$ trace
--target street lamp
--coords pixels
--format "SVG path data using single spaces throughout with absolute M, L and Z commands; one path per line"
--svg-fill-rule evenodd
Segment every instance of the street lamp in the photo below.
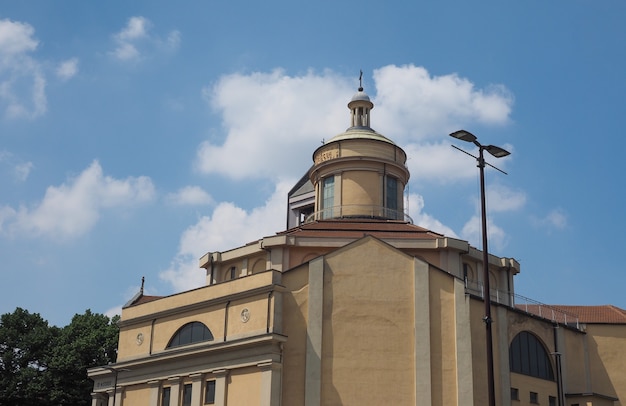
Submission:
M 463 141 L 470 142 L 477 146 L 479 150 L 479 156 L 476 157 L 480 171 L 480 180 L 482 229 L 483 261 L 483 283 L 484 287 L 483 291 L 485 311 L 484 321 L 486 326 L 486 341 L 488 384 L 489 406 L 495 406 L 494 366 L 493 365 L 493 348 L 491 306 L 490 285 L 489 280 L 487 228 L 486 207 L 484 169 L 486 164 L 484 158 L 484 152 L 485 150 L 495 157 L 500 158 L 505 157 L 511 153 L 499 147 L 492 145 L 483 145 L 479 143 L 476 136 L 469 132 L 464 130 L 460 130 L 450 134 L 450 136 Z
M 113 401 L 112 406 L 115 406 L 116 402 L 116 395 L 117 387 L 118 373 L 121 371 L 130 371 L 130 369 L 122 368 L 115 368 L 111 366 L 103 366 L 102 368 L 110 371 L 114 373 L 113 397 Z

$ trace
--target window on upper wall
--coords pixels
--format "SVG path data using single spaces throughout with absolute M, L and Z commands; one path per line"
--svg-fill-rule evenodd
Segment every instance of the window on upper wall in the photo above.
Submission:
M 227 278 L 228 276 L 228 280 L 232 280 L 236 278 L 237 274 L 237 268 L 233 266 L 229 268 Z
M 327 219 L 333 217 L 334 196 L 334 190 L 335 180 L 333 175 L 323 179 L 322 200 L 322 219 Z
M 185 384 L 183 387 L 183 400 L 182 405 L 185 406 L 191 406 L 192 396 L 192 384 Z
M 518 373 L 547 380 L 554 381 L 554 375 L 552 365 L 548 353 L 540 340 L 533 334 L 527 331 L 522 331 L 514 338 L 510 346 L 509 353 L 509 359 L 511 372 Z
M 549 396 L 548 400 L 549 400 L 548 406 L 556 406 L 556 397 L 552 396 Z
M 398 184 L 397 179 L 393 177 L 387 176 L 386 179 L 386 198 L 385 207 L 389 210 L 398 210 Z
M 519 400 L 519 392 L 518 388 L 515 388 L 511 387 L 510 390 L 511 400 Z
M 533 392 L 531 391 L 530 393 L 529 400 L 531 404 L 538 404 L 538 394 L 537 392 Z
M 176 332 L 168 344 L 166 348 L 170 348 L 180 346 L 206 341 L 212 341 L 214 338 L 210 330 L 201 322 L 192 322 L 184 325 Z
M 215 402 L 215 397 L 216 381 L 214 380 L 208 380 L 210 381 L 206 381 L 205 391 L 204 404 L 214 404 Z

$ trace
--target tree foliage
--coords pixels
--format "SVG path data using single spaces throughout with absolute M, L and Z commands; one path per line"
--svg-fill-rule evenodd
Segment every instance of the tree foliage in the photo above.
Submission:
M 87 368 L 115 362 L 118 337 L 117 316 L 112 319 L 102 314 L 92 313 L 89 309 L 83 314 L 76 314 L 69 325 L 62 328 L 51 326 L 38 314 L 32 314 L 18 307 L 14 312 L 0 315 L 0 406 L 61 405 L 89 405 L 93 382 L 86 375 Z

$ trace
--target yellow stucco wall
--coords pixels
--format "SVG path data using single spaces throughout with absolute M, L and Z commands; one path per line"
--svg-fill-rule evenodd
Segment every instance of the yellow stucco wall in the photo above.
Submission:
M 341 187 L 342 205 L 351 205 L 382 206 L 382 191 L 381 176 L 378 172 L 372 171 L 364 171 L 362 172 L 353 171 L 342 173 L 342 182 Z M 359 212 L 359 207 L 348 207 L 343 208 L 342 215 L 351 215 Z
M 414 403 L 414 363 L 412 358 L 414 341 L 413 326 L 414 315 L 413 306 L 413 259 L 377 240 L 368 238 L 356 242 L 327 256 L 324 277 L 322 384 L 322 404 L 329 405 L 391 404 L 396 405 L 408 405 Z
M 283 283 L 287 291 L 283 296 L 283 305 L 284 331 L 289 340 L 284 344 L 283 369 L 283 382 L 282 387 L 283 405 L 304 405 L 305 363 L 305 358 L 307 338 L 308 300 L 308 263 L 283 274 Z
M 149 387 L 143 383 L 139 385 L 133 385 L 125 388 L 122 397 L 122 401 L 123 405 L 144 406 L 148 406 L 150 397 L 149 391 Z
M 225 329 L 228 339 L 264 333 L 267 329 L 268 321 L 268 299 L 270 303 L 270 310 L 273 309 L 274 296 L 270 297 L 268 293 L 261 293 L 254 295 L 248 293 L 234 300 L 229 300 L 229 297 L 263 286 L 271 286 L 273 282 L 278 282 L 271 270 L 235 280 L 182 293 L 136 306 L 123 309 L 118 351 L 118 362 L 164 351 L 169 341 L 180 327 L 190 322 L 201 322 L 209 328 L 216 342 L 224 341 Z M 242 322 L 242 312 L 246 308 L 250 319 L 246 322 Z M 204 306 L 185 307 L 204 301 L 211 303 Z M 275 325 L 270 311 L 270 329 Z M 137 334 L 142 334 L 144 340 L 139 343 Z M 173 308 L 166 308 L 169 303 Z M 158 315 L 160 310 L 164 315 Z
M 550 396 L 557 398 L 557 390 L 556 383 L 551 381 L 532 377 L 521 374 L 511 373 L 511 387 L 518 389 L 519 397 L 519 401 L 514 401 L 514 405 L 525 406 L 548 405 L 549 397 Z M 530 391 L 537 393 L 538 403 L 530 403 Z
M 244 406 L 253 406 L 260 405 L 261 383 L 261 373 L 258 368 L 241 368 L 232 372 L 227 379 L 227 386 L 226 391 L 227 405 L 232 406 L 240 405 Z
M 601 394 L 618 397 L 620 401 L 615 403 L 616 406 L 620 406 L 626 404 L 626 367 L 624 364 L 624 356 L 626 337 L 626 325 L 589 324 L 587 327 L 591 369 L 591 376 L 593 391 Z
M 430 277 L 430 300 L 431 366 L 432 405 L 455 405 L 457 400 L 456 342 L 454 280 L 447 275 L 440 272 L 432 271 Z

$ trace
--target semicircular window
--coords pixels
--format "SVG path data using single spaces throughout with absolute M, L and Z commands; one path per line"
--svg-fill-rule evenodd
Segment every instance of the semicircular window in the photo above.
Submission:
M 206 341 L 212 341 L 214 338 L 210 330 L 201 322 L 191 322 L 182 326 L 174 335 L 169 342 L 166 348 L 176 347 Z
M 527 331 L 521 331 L 512 341 L 509 351 L 509 359 L 511 372 L 513 372 L 548 380 L 554 381 L 554 376 L 551 361 L 545 348 L 541 341 L 533 334 Z

